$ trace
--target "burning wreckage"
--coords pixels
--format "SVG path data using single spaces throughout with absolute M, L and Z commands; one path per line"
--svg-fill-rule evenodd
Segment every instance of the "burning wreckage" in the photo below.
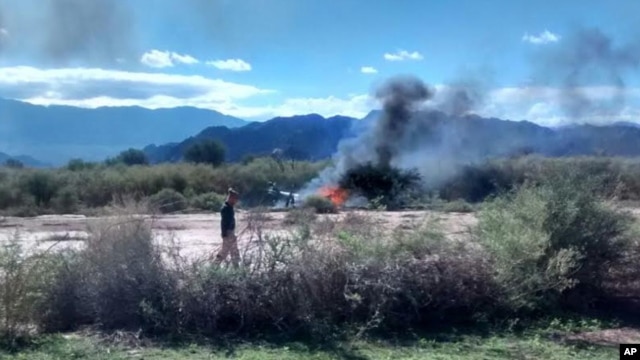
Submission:
M 415 167 L 407 166 L 404 156 L 408 154 L 417 154 L 418 149 L 411 146 L 416 142 L 412 137 L 420 127 L 420 123 L 424 118 L 417 111 L 424 102 L 432 98 L 434 92 L 416 77 L 399 77 L 391 80 L 377 91 L 376 96 L 383 105 L 383 111 L 367 129 L 355 138 L 346 139 L 340 143 L 338 152 L 334 157 L 334 164 L 325 170 L 301 191 L 301 198 L 320 195 L 329 199 L 338 207 L 360 204 L 374 201 L 388 209 L 397 209 L 405 206 L 423 190 L 423 178 L 421 172 Z

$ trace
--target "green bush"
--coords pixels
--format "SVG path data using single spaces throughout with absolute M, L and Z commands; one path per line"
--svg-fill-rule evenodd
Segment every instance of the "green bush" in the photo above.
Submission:
M 206 193 L 195 196 L 191 199 L 190 203 L 193 208 L 201 210 L 212 211 L 219 211 L 221 208 L 225 200 L 225 196 L 215 193 Z
M 0 168 L 0 196 L 7 202 L 0 202 L 0 207 L 9 212 L 16 213 L 18 207 L 25 207 L 33 198 L 36 212 L 42 212 L 51 205 L 56 206 L 54 199 L 59 199 L 58 192 L 62 190 L 75 192 L 78 203 L 78 209 L 87 209 L 103 207 L 127 197 L 139 201 L 169 188 L 184 195 L 189 188 L 189 198 L 206 193 L 224 193 L 231 185 L 241 192 L 243 205 L 251 207 L 263 204 L 269 181 L 275 181 L 291 189 L 299 188 L 312 179 L 325 164 L 300 162 L 296 165 L 295 170 L 282 172 L 274 160 L 259 158 L 247 165 L 231 164 L 215 168 L 202 164 L 167 164 L 151 166 L 116 166 L 88 165 L 79 161 L 72 161 L 66 168 L 53 170 L 20 170 Z
M 49 206 L 51 200 L 56 194 L 60 185 L 55 176 L 52 172 L 44 171 L 35 171 L 25 174 L 21 182 L 26 191 L 35 199 L 36 206 L 47 207 Z
M 20 190 L 15 187 L 8 184 L 0 184 L 0 210 L 4 210 L 10 208 L 19 207 L 25 203 L 24 194 L 21 193 Z
M 95 163 L 87 162 L 81 159 L 71 159 L 67 164 L 66 169 L 70 171 L 80 171 L 94 168 L 97 166 Z
M 453 201 L 444 203 L 441 209 L 445 212 L 470 213 L 475 211 L 475 207 L 471 204 L 463 200 L 455 200 Z
M 528 311 L 557 308 L 563 305 L 576 305 L 562 302 L 579 295 L 581 305 L 588 306 L 605 293 L 604 283 L 613 267 L 627 256 L 631 248 L 631 219 L 627 214 L 619 213 L 609 208 L 595 197 L 593 190 L 570 177 L 555 179 L 552 183 L 541 186 L 526 185 L 516 192 L 501 197 L 485 205 L 479 216 L 478 238 L 494 262 L 497 283 L 501 286 L 506 303 L 511 309 Z
M 184 160 L 188 162 L 209 164 L 215 167 L 220 165 L 224 162 L 226 153 L 225 147 L 220 141 L 208 139 L 203 139 L 195 142 L 187 147 L 184 153 Z
M 65 187 L 60 190 L 52 200 L 54 210 L 59 213 L 68 214 L 72 214 L 77 212 L 79 207 L 79 201 L 75 190 L 69 187 Z
M 325 197 L 317 195 L 313 195 L 306 198 L 303 202 L 303 208 L 313 209 L 317 213 L 321 214 L 336 213 L 338 212 L 337 208 L 333 202 L 329 199 Z
M 112 159 L 108 159 L 105 163 L 110 166 L 121 164 L 128 166 L 139 165 L 148 165 L 149 163 L 148 159 L 144 151 L 137 149 L 131 148 L 121 152 L 119 155 Z
M 173 213 L 181 211 L 186 209 L 188 205 L 186 198 L 178 192 L 172 189 L 164 189 L 149 198 L 150 205 L 154 209 L 156 209 L 162 213 Z

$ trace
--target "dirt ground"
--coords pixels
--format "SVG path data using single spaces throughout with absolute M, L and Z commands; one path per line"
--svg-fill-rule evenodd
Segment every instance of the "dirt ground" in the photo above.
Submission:
M 87 235 L 87 227 L 95 223 L 110 219 L 103 217 L 88 217 L 81 215 L 48 215 L 29 218 L 0 217 L 0 241 L 7 241 L 17 235 L 26 248 L 31 249 L 59 248 L 69 246 L 79 246 Z M 170 238 L 180 248 L 183 255 L 190 257 L 197 257 L 217 251 L 221 243 L 219 228 L 220 220 L 219 214 L 189 214 L 187 215 L 175 215 L 145 216 L 151 224 L 155 236 L 160 244 L 168 244 Z M 350 212 L 365 216 L 389 231 L 405 230 L 413 228 L 427 222 L 435 226 L 436 221 L 450 238 L 464 238 L 476 222 L 475 215 L 466 213 L 442 213 L 426 211 L 374 212 L 350 210 L 333 215 L 320 215 L 318 221 L 327 220 L 338 221 Z M 268 212 L 261 217 L 260 226 L 266 234 L 275 234 L 291 231 L 292 227 L 284 223 L 286 212 Z M 252 231 L 247 230 L 250 214 L 243 211 L 237 211 L 237 233 L 241 250 L 251 239 Z
M 0 242 L 7 241 L 17 235 L 26 248 L 33 249 L 61 248 L 67 246 L 79 246 L 87 235 L 87 226 L 107 220 L 118 221 L 107 217 L 89 217 L 81 215 L 45 215 L 31 218 L 0 217 Z M 219 228 L 220 218 L 218 213 L 199 214 L 144 216 L 152 226 L 155 237 L 162 244 L 168 244 L 170 240 L 181 249 L 181 253 L 187 257 L 200 256 L 218 251 L 221 241 Z M 474 213 L 448 213 L 432 211 L 406 211 L 388 212 L 353 210 L 343 210 L 338 214 L 320 215 L 318 221 L 328 220 L 338 221 L 349 213 L 354 213 L 366 217 L 388 231 L 409 230 L 427 222 L 430 226 L 438 226 L 450 239 L 466 239 L 477 221 Z M 294 228 L 285 224 L 286 211 L 264 212 L 259 224 L 265 234 L 278 234 L 287 233 Z M 247 229 L 250 217 L 256 217 L 245 211 L 240 210 L 236 212 L 237 222 L 237 233 L 241 250 L 256 234 Z M 623 206 L 617 208 L 629 211 L 640 220 L 640 207 Z

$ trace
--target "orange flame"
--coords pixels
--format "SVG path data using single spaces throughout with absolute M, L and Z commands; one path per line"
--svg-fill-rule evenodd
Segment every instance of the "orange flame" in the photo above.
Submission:
M 328 198 L 334 205 L 338 206 L 342 206 L 346 201 L 348 197 L 348 193 L 346 190 L 336 186 L 327 186 L 320 188 L 319 193 L 320 195 Z

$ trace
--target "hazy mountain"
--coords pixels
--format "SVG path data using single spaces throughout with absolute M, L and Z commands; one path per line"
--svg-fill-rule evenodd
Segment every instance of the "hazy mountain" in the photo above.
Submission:
M 28 154 L 43 161 L 58 164 L 66 162 L 71 158 L 79 157 L 89 160 L 101 160 L 129 147 L 140 148 L 151 143 L 159 144 L 179 141 L 210 126 L 222 126 L 233 128 L 245 125 L 249 122 L 213 111 L 187 107 L 151 110 L 139 107 L 105 107 L 94 109 L 88 109 L 66 106 L 39 106 L 17 101 L 0 99 L 0 152 Z
M 615 124 L 608 126 L 581 125 L 559 128 L 548 128 L 526 121 L 513 121 L 475 116 L 453 118 L 441 113 L 432 113 L 414 130 L 408 141 L 415 142 L 414 147 L 418 148 L 426 143 L 436 146 L 446 146 L 449 153 L 454 153 L 459 158 L 467 158 L 471 161 L 494 156 L 506 156 L 525 153 L 535 153 L 548 156 L 600 155 L 623 156 L 640 156 L 640 127 L 623 124 Z M 233 129 L 222 127 L 211 127 L 181 142 L 157 146 L 147 146 L 144 150 L 154 163 L 179 161 L 185 148 L 193 142 L 203 138 L 218 139 L 227 147 L 227 161 L 237 161 L 250 154 L 269 154 L 276 148 L 282 148 L 290 157 L 314 160 L 327 158 L 334 154 L 341 139 L 353 135 L 372 123 L 381 112 L 373 111 L 361 120 L 347 117 L 334 117 L 326 119 L 316 114 L 290 117 L 280 117 L 261 123 L 256 123 Z
M 40 168 L 45 167 L 50 167 L 50 164 L 44 163 L 33 158 L 32 157 L 23 155 L 13 156 L 0 152 L 0 166 L 2 166 L 6 161 L 10 159 L 14 159 L 19 161 L 28 167 L 36 167 Z

